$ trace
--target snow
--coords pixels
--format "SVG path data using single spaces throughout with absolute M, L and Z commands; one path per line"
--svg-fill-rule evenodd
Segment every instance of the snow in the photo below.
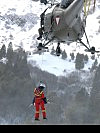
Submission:
M 38 32 L 37 28 L 38 29 L 40 25 L 39 23 L 39 19 L 37 24 L 38 25 L 35 25 L 30 31 L 28 28 L 28 22 L 26 25 L 25 30 L 27 31 L 22 31 L 21 27 L 19 27 L 16 25 L 10 25 L 11 27 L 10 29 L 6 29 L 5 26 L 5 22 L 3 21 L 0 22 L 0 31 L 2 36 L 0 38 L 1 43 L 2 41 L 3 36 L 6 36 L 7 40 L 3 41 L 5 44 L 5 42 L 8 43 L 11 41 L 12 41 L 14 45 L 14 49 L 16 49 L 15 45 L 16 46 L 18 46 L 22 41 L 24 45 L 24 49 L 27 50 L 29 49 L 30 51 L 30 44 L 32 44 L 32 37 L 37 34 L 38 37 Z M 31 13 L 35 14 L 39 17 L 40 16 L 40 12 L 43 13 L 41 12 L 45 9 L 44 5 L 41 6 L 40 2 L 32 2 L 32 0 L 16 0 L 16 3 L 15 0 L 10 0 L 8 3 L 8 0 L 3 0 L 3 2 L 0 0 L 0 12 L 1 10 L 0 15 L 2 16 L 6 14 L 7 15 L 12 14 L 16 14 L 21 16 L 22 15 L 26 15 L 27 13 Z M 14 38 L 14 40 L 10 40 L 9 37 L 10 34 L 12 34 Z M 11 10 L 12 9 L 14 10 Z
M 31 10 L 31 5 L 32 1 L 28 0 L 15 0 L 17 1 L 13 0 L 10 0 L 9 2 L 6 0 L 1 1 L 1 0 L 0 1 L 0 9 L 2 12 L 1 11 L 2 15 L 3 15 L 7 13 L 9 9 L 13 9 L 11 8 L 16 9 L 16 14 L 19 15 L 24 15 Z
M 38 2 L 34 2 L 31 0 L 10 0 L 8 3 L 8 0 L 4 0 L 2 1 L 0 0 L 0 16 L 2 16 L 12 14 L 16 14 L 20 16 L 23 15 L 23 16 L 27 14 L 28 13 L 32 13 L 37 15 L 38 19 L 36 24 L 30 29 L 29 30 L 30 23 L 27 22 L 25 25 L 25 31 L 20 27 L 19 27 L 15 24 L 9 26 L 12 28 L 6 29 L 5 25 L 5 21 L 8 21 L 6 20 L 0 20 L 0 31 L 1 35 L 0 36 L 0 40 L 1 44 L 9 44 L 10 41 L 12 41 L 14 49 L 18 48 L 18 46 L 22 46 L 25 50 L 26 52 L 29 51 L 33 52 L 34 51 L 34 47 L 32 50 L 31 46 L 35 43 L 37 43 L 36 39 L 38 35 L 38 28 L 40 27 L 39 18 L 40 14 L 48 7 Z M 87 53 L 83 50 L 85 50 L 85 47 L 84 47 L 79 44 L 73 43 L 69 46 L 65 44 L 61 44 L 61 49 L 63 50 L 65 49 L 67 53 L 68 58 L 66 60 L 62 60 L 61 57 L 49 55 L 51 54 L 47 52 L 42 54 L 42 55 L 37 54 L 29 56 L 28 57 L 28 61 L 33 63 L 33 67 L 35 65 L 37 66 L 43 70 L 56 75 L 57 76 L 63 75 L 66 76 L 66 74 L 71 73 L 69 72 L 75 71 L 75 65 L 74 61 L 70 61 L 70 53 L 74 52 L 75 56 L 78 52 L 81 53 L 86 54 L 90 57 L 91 57 L 91 53 Z M 91 46 L 95 46 L 96 48 L 96 50 L 100 50 L 100 31 L 98 34 L 98 32 L 100 25 L 100 19 L 97 18 L 100 16 L 100 1 L 97 1 L 96 5 L 96 9 L 94 13 L 87 16 L 87 23 L 86 32 L 89 39 L 90 45 Z M 89 69 L 89 67 L 91 67 L 94 61 L 89 58 L 89 60 L 87 64 L 85 64 L 84 70 L 88 71 Z M 83 37 L 83 40 L 86 44 L 86 40 L 85 37 Z M 8 36 L 13 35 L 13 39 L 12 39 Z M 49 48 L 50 50 L 52 46 L 49 46 Z M 55 48 L 56 48 L 56 44 L 54 43 Z M 97 61 L 100 63 L 100 60 Z M 35 61 L 37 63 L 35 64 L 34 63 Z M 95 54 L 96 56 L 97 58 L 97 54 Z M 51 10 L 50 8 L 49 11 Z M 34 40 L 33 38 L 34 36 Z
M 7 63 L 7 59 L 6 58 L 2 58 L 0 61 L 1 62 L 5 64 Z
M 43 71 L 49 71 L 47 72 L 52 73 L 56 75 L 57 76 L 66 74 L 64 72 L 64 70 L 67 70 L 65 71 L 69 73 L 75 70 L 75 66 L 73 62 L 70 62 L 66 60 L 67 61 L 62 60 L 60 57 L 56 56 L 55 57 L 50 54 L 50 53 L 47 52 L 41 55 L 35 54 L 33 58 L 33 56 L 30 56 L 28 59 L 28 61 L 35 60 L 36 61 L 36 65 L 40 67 Z
M 86 30 L 87 34 L 89 37 L 90 44 L 91 46 L 95 46 L 97 50 L 98 49 L 100 48 L 100 47 L 99 43 L 100 45 L 100 32 L 98 33 L 99 28 L 100 26 L 100 22 L 99 24 L 100 19 L 97 19 L 98 16 L 100 16 L 100 8 L 98 7 L 100 4 L 100 2 L 99 4 L 98 2 L 96 7 L 98 8 L 96 8 L 94 13 L 92 15 L 88 15 L 87 20 L 87 25 Z

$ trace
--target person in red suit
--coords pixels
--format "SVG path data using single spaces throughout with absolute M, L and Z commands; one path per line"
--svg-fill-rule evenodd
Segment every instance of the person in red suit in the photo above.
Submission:
M 35 120 L 39 120 L 39 115 L 40 107 L 41 107 L 43 118 L 43 119 L 47 119 L 46 116 L 46 112 L 45 105 L 43 105 L 47 103 L 47 100 L 45 96 L 44 95 L 43 88 L 44 90 L 45 86 L 44 84 L 40 84 L 39 87 L 35 88 L 34 90 L 34 94 L 35 96 L 33 102 L 34 105 L 36 110 L 35 115 Z

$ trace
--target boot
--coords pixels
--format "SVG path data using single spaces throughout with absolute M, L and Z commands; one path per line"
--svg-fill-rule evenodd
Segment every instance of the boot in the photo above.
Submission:
M 35 120 L 40 121 L 39 118 L 35 118 Z
M 38 40 L 42 39 L 42 36 L 40 36 L 36 39 Z
M 47 120 L 47 118 L 46 117 L 42 118 Z

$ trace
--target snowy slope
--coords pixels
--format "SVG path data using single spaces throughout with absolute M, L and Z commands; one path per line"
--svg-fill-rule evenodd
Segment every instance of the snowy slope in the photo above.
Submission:
M 3 1 L 4 2 L 0 1 L 0 20 L 1 18 L 0 25 L 0 34 L 1 32 L 0 41 L 2 43 L 10 43 L 8 42 L 12 41 L 15 49 L 15 46 L 20 44 L 22 41 L 24 49 L 27 50 L 31 47 L 29 46 L 32 45 L 34 41 L 33 38 L 35 34 L 36 36 L 36 33 L 38 37 L 38 33 L 37 27 L 39 27 L 39 18 L 40 12 L 42 12 L 43 9 L 41 9 L 46 7 L 42 6 L 41 8 L 40 2 L 34 2 L 31 0 L 11 0 L 8 2 L 7 0 L 3 0 Z M 19 16 L 24 16 L 29 13 L 32 14 L 36 15 L 37 16 L 34 16 L 38 18 L 35 23 L 37 23 L 38 21 L 38 24 L 36 26 L 31 24 L 31 22 L 26 22 L 26 23 L 24 27 L 25 30 L 24 31 L 22 27 L 15 25 L 17 24 L 10 25 L 9 23 L 10 28 L 6 28 L 5 26 L 6 22 L 8 22 L 9 21 L 7 17 L 5 16 L 11 15 L 9 14 L 15 15 L 15 14 Z M 12 39 L 8 36 L 13 35 L 13 39 Z M 35 18 L 32 18 L 32 20 L 33 22 Z M 30 27 L 32 28 L 29 28 Z
M 34 49 L 32 49 L 33 43 L 34 45 L 34 47 L 36 47 L 35 44 L 37 43 L 36 39 L 38 35 L 38 29 L 40 25 L 39 21 L 39 17 L 41 13 L 45 10 L 47 6 L 44 5 L 39 2 L 34 2 L 31 0 L 10 0 L 8 3 L 8 0 L 4 0 L 2 1 L 0 0 L 0 33 L 1 33 L 0 37 L 1 47 L 3 43 L 4 44 L 8 45 L 10 41 L 14 44 L 13 45 L 14 49 L 18 48 L 18 46 L 24 47 L 25 51 L 34 51 Z M 70 58 L 70 53 L 74 52 L 74 54 L 77 54 L 78 52 L 86 54 L 88 54 L 90 58 L 91 54 L 89 53 L 84 52 L 85 48 L 79 44 L 76 45 L 76 43 L 72 43 L 70 46 L 63 44 L 61 45 L 61 49 L 64 50 L 64 48 L 67 52 L 68 57 L 65 61 L 60 58 L 62 57 L 57 57 L 53 56 L 48 53 L 44 53 L 41 55 L 36 54 L 34 55 L 29 56 L 28 59 L 29 62 L 36 62 L 36 64 L 33 63 L 33 65 L 35 65 L 44 70 L 54 74 L 58 76 L 61 75 L 66 75 L 65 70 L 68 74 L 69 73 L 75 70 L 75 66 L 74 61 L 69 62 Z M 97 50 L 100 49 L 100 31 L 98 34 L 98 30 L 100 30 L 100 0 L 98 0 L 98 2 L 96 4 L 96 9 L 94 13 L 89 15 L 88 14 L 86 31 L 89 38 L 90 44 L 91 46 L 95 46 Z M 23 26 L 19 26 L 17 25 L 15 19 L 12 24 L 11 18 L 9 20 L 9 14 L 12 18 L 12 16 L 18 15 L 16 16 L 23 19 L 21 20 L 25 20 L 25 24 Z M 88 70 L 88 68 L 92 66 L 93 60 L 90 59 L 88 63 L 87 65 L 86 63 L 84 70 Z M 83 36 L 83 41 L 86 42 L 85 36 L 84 38 Z M 51 49 L 52 45 L 48 48 Z M 56 44 L 53 45 L 56 47 Z M 12 38 L 11 36 L 12 34 Z
M 33 56 L 30 56 L 28 59 L 30 63 L 31 61 L 31 64 L 34 59 L 36 62 L 36 63 L 35 65 L 33 61 L 33 67 L 34 66 L 36 65 L 39 66 L 42 70 L 47 71 L 50 73 L 52 73 L 56 75 L 57 76 L 66 74 L 65 75 L 67 74 L 63 72 L 65 71 L 64 70 L 69 73 L 75 70 L 75 66 L 73 62 L 69 62 L 68 60 L 65 61 L 63 60 L 59 57 L 55 56 L 55 57 L 51 55 L 47 52 L 48 53 L 44 53 L 44 55 L 40 55 L 40 56 L 37 54 L 35 54 L 33 58 Z

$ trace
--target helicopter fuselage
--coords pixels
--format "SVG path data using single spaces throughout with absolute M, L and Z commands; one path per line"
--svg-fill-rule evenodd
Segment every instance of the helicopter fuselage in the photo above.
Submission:
M 44 38 L 48 40 L 52 40 L 50 39 L 55 38 L 53 39 L 59 42 L 73 42 L 79 40 L 77 39 L 81 39 L 85 31 L 84 30 L 86 25 L 85 20 L 86 19 L 83 19 L 81 15 L 84 3 L 84 0 L 75 0 L 66 8 L 62 8 L 61 5 L 59 5 L 55 6 L 52 12 L 51 13 L 47 13 L 44 18 Z

